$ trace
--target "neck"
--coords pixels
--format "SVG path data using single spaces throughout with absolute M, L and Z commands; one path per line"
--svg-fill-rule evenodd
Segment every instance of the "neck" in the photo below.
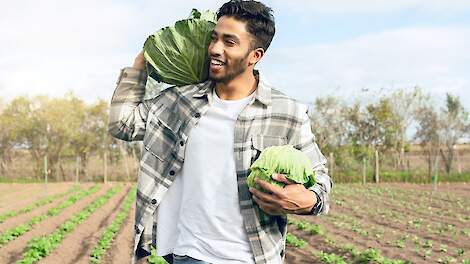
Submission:
M 239 75 L 233 79 L 227 82 L 217 82 L 215 86 L 216 91 L 217 95 L 220 99 L 227 100 L 236 100 L 244 98 L 248 96 L 254 92 L 257 88 L 258 82 L 257 76 L 255 77 L 253 73 L 253 70 L 249 70 Z

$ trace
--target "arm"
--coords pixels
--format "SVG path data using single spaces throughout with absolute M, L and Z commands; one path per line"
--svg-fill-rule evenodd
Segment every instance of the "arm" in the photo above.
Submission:
M 145 69 L 145 60 L 143 56 L 143 51 L 136 56 L 133 67 L 127 67 L 121 70 L 121 72 L 117 81 L 117 87 L 112 97 L 109 116 L 108 131 L 113 137 L 127 141 L 142 140 L 145 132 L 145 126 L 149 107 L 142 101 L 145 94 L 145 87 L 147 79 L 147 75 Z
M 302 124 L 300 130 L 299 142 L 294 146 L 306 154 L 312 162 L 315 173 L 315 178 L 316 182 L 309 190 L 315 193 L 315 197 L 319 199 L 317 206 L 310 213 L 314 215 L 327 214 L 330 206 L 330 195 L 333 184 L 331 179 L 328 174 L 328 170 L 326 165 L 327 161 L 316 144 L 314 135 L 311 130 L 310 120 L 306 111 L 302 111 L 303 118 L 302 119 Z
M 287 184 L 282 188 L 271 184 L 262 180 L 256 179 L 256 183 L 262 187 L 267 193 L 250 188 L 250 192 L 254 195 L 252 197 L 262 210 L 272 215 L 297 214 L 310 214 L 314 215 L 327 214 L 329 210 L 329 196 L 332 186 L 331 180 L 327 173 L 326 160 L 315 142 L 315 138 L 310 127 L 310 122 L 306 111 L 301 111 L 301 125 L 297 130 L 294 136 L 287 142 L 306 154 L 312 162 L 315 173 L 316 182 L 311 188 L 307 189 L 301 184 L 290 182 L 283 174 L 272 174 L 274 180 Z

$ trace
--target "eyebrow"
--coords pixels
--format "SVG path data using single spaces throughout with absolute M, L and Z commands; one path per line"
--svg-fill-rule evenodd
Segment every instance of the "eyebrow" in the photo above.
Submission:
M 234 34 L 224 33 L 223 32 L 222 36 L 224 39 L 227 38 L 232 38 L 238 42 L 240 41 L 238 40 L 240 40 L 238 36 Z M 213 36 L 215 33 L 215 35 L 219 35 L 219 33 L 215 30 L 213 30 L 212 32 Z

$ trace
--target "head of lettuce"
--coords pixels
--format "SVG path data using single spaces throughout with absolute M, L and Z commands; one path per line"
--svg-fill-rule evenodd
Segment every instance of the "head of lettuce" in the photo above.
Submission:
M 275 146 L 264 149 L 257 160 L 250 166 L 251 172 L 247 179 L 247 183 L 250 188 L 252 187 L 260 189 L 260 187 L 255 180 L 260 179 L 265 181 L 275 186 L 284 187 L 285 184 L 272 179 L 272 174 L 277 173 L 284 174 L 289 181 L 293 183 L 303 184 L 307 189 L 315 184 L 315 176 L 311 162 L 307 156 L 302 152 L 296 149 L 291 145 L 284 145 L 282 146 Z
M 165 27 L 148 37 L 144 44 L 144 55 L 147 62 L 147 71 L 149 76 L 156 81 L 172 85 L 180 86 L 199 83 L 205 81 L 208 77 L 208 45 L 211 39 L 211 34 L 216 22 L 216 14 L 210 11 L 203 12 L 193 9 L 188 19 L 179 20 L 172 26 Z

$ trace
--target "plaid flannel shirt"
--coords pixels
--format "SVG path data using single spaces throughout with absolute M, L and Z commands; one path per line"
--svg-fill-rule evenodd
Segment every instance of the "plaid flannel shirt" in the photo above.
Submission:
M 157 226 L 155 212 L 159 204 L 184 162 L 186 142 L 193 127 L 197 124 L 199 119 L 207 110 L 211 101 L 211 90 L 215 86 L 211 80 L 198 84 L 164 89 L 153 98 L 144 100 L 145 88 L 147 77 L 146 73 L 132 68 L 123 68 L 119 77 L 116 89 L 112 98 L 110 111 L 109 132 L 112 136 L 126 141 L 143 140 L 143 145 L 138 176 L 138 184 L 135 219 L 134 262 L 137 246 L 149 252 L 152 246 L 156 247 L 156 230 Z M 312 211 L 312 215 L 326 214 L 329 209 L 329 195 L 332 185 L 331 178 L 327 175 L 326 160 L 318 148 L 313 134 L 300 136 L 301 125 L 310 125 L 306 107 L 271 87 L 259 75 L 259 82 L 253 98 L 240 114 L 235 124 L 234 147 L 234 154 L 238 187 L 239 201 L 245 227 L 256 263 L 271 263 L 279 255 L 284 259 L 285 242 L 287 229 L 287 216 L 274 216 L 264 213 L 252 199 L 245 180 L 249 174 L 251 165 L 263 149 L 271 146 L 289 144 L 302 151 L 310 158 L 316 173 L 316 184 L 310 188 L 319 198 L 318 206 Z M 207 161 L 209 167 L 211 161 Z

